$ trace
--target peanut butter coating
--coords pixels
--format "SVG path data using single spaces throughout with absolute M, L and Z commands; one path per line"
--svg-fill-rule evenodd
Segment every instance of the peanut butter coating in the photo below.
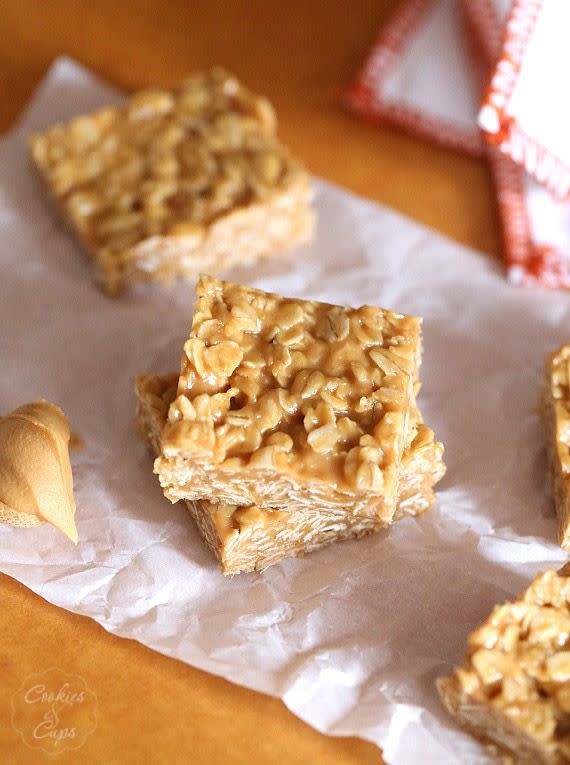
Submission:
M 312 505 L 300 512 L 285 512 L 253 505 L 245 507 L 205 500 L 186 500 L 187 507 L 207 545 L 215 557 L 223 573 L 229 575 L 250 571 L 261 571 L 286 557 L 302 555 L 334 542 L 361 536 L 378 530 L 376 519 L 359 516 L 333 508 L 319 508 Z M 433 487 L 445 474 L 442 444 L 436 441 L 432 430 L 423 424 L 420 411 L 416 408 L 413 414 L 415 421 L 411 430 L 416 434 L 404 453 L 401 464 L 397 508 L 394 521 L 408 515 L 417 516 L 428 510 L 435 499 Z M 177 393 L 178 373 L 165 376 L 142 375 L 137 378 L 136 391 L 138 400 L 136 426 L 155 454 L 160 454 L 162 434 L 166 423 L 168 410 Z
M 415 404 L 414 389 L 421 352 L 420 319 L 369 306 L 354 308 L 288 298 L 205 276 L 197 284 L 197 300 L 189 339 L 185 344 L 177 397 L 171 405 L 162 439 L 162 454 L 154 467 L 170 500 L 216 498 L 228 504 L 268 506 L 289 511 L 334 503 L 358 512 L 374 511 L 385 523 L 393 520 L 397 491 L 397 478 L 402 452 L 412 436 L 409 419 Z
M 462 664 L 451 677 L 438 679 L 438 689 L 444 705 L 460 724 L 485 743 L 492 745 L 511 762 L 539 765 L 561 765 L 570 761 L 570 569 L 567 565 L 558 572 L 550 570 L 538 576 L 521 596 L 515 600 L 495 607 L 488 619 L 469 636 L 467 652 Z
M 30 148 L 33 161 L 58 209 L 93 259 L 97 279 L 109 294 L 116 295 L 132 282 L 158 281 L 168 283 L 177 278 L 195 279 L 202 270 L 225 272 L 235 265 L 271 256 L 310 238 L 313 228 L 311 180 L 302 166 L 276 139 L 276 116 L 269 101 L 247 90 L 236 78 L 218 67 L 186 79 L 176 91 L 146 90 L 132 95 L 122 107 L 108 107 L 57 125 L 31 139 Z

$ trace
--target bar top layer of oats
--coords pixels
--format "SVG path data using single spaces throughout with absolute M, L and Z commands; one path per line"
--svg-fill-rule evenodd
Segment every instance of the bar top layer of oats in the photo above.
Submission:
M 459 722 L 483 741 L 495 743 L 503 752 L 515 755 L 516 762 L 556 765 L 570 761 L 570 581 L 568 567 L 559 572 L 551 570 L 539 575 L 527 590 L 517 600 L 496 607 L 485 623 L 470 635 L 468 652 L 461 667 L 450 677 L 439 680 L 439 691 L 446 706 Z
M 190 336 L 185 344 L 177 397 L 170 408 L 157 470 L 170 499 L 215 497 L 224 502 L 288 507 L 296 501 L 341 502 L 363 506 L 377 505 L 378 515 L 393 514 L 399 465 L 406 438 L 420 353 L 420 319 L 369 306 L 352 308 L 286 298 L 203 276 L 197 285 L 197 301 Z
M 309 178 L 303 168 L 275 138 L 276 117 L 269 101 L 249 91 L 234 77 L 218 67 L 186 79 L 178 90 L 147 90 L 134 94 L 121 107 L 109 107 L 55 126 L 31 139 L 32 157 L 53 197 L 84 245 L 94 257 L 99 277 L 109 292 L 119 292 L 127 278 L 153 277 L 196 276 L 201 268 L 226 269 L 232 257 L 227 251 L 243 228 L 264 226 L 283 229 L 266 236 L 254 231 L 243 253 L 238 249 L 239 260 L 267 254 L 254 248 L 282 248 L 307 238 L 312 225 Z M 258 214 L 249 220 L 242 217 L 235 221 L 236 230 L 216 229 L 214 238 L 207 239 L 214 224 L 230 214 L 250 210 L 257 204 Z M 277 198 L 283 200 L 279 209 L 271 215 L 271 203 Z M 188 264 L 191 254 L 199 265 L 193 274 Z M 262 221 L 261 207 L 269 212 Z

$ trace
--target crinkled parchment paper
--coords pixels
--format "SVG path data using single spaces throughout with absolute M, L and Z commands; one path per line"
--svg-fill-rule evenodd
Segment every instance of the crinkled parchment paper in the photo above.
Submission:
M 315 244 L 257 269 L 231 273 L 232 278 L 288 295 L 347 304 L 376 304 L 424 316 L 425 355 L 421 404 L 427 421 L 445 443 L 448 474 L 439 491 L 439 506 L 419 520 L 407 519 L 376 536 L 333 546 L 303 559 L 284 561 L 262 574 L 223 579 L 182 505 L 172 506 L 162 496 L 149 454 L 133 430 L 135 373 L 148 370 L 169 371 L 176 368 L 192 315 L 192 286 L 142 289 L 113 302 L 93 286 L 87 261 L 52 212 L 27 162 L 26 138 L 31 131 L 120 98 L 73 63 L 63 59 L 54 66 L 17 127 L 0 143 L 0 410 L 6 412 L 22 402 L 42 396 L 62 406 L 86 446 L 73 456 L 79 539 L 77 548 L 47 524 L 33 529 L 0 528 L 0 568 L 54 604 L 95 619 L 110 632 L 135 639 L 163 653 L 246 686 L 281 697 L 292 711 L 320 730 L 334 734 L 356 734 L 380 744 L 390 765 L 488 763 L 479 746 L 455 728 L 440 706 L 433 680 L 462 658 L 468 632 L 486 616 L 494 604 L 520 592 L 537 572 L 565 560 L 556 543 L 554 514 L 544 491 L 545 467 L 542 432 L 536 411 L 544 355 L 570 337 L 570 299 L 567 294 L 520 290 L 508 284 L 499 265 L 395 213 L 316 180 L 319 227 Z

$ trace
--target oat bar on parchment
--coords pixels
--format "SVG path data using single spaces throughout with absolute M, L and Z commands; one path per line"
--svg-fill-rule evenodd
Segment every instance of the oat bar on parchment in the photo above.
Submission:
M 207 499 L 243 506 L 254 505 L 282 510 L 330 509 L 372 519 L 378 524 L 390 524 L 395 511 L 400 460 L 410 437 L 410 422 L 415 409 L 414 389 L 421 350 L 420 319 L 369 306 L 352 308 L 287 298 L 205 276 L 197 284 L 197 300 L 189 339 L 185 343 L 177 395 L 170 407 L 162 438 L 162 453 L 154 465 L 166 496 L 173 501 Z
M 564 548 L 570 551 L 570 344 L 566 344 L 554 353 L 548 356 L 546 362 L 546 380 L 543 399 L 543 414 L 546 428 L 547 450 L 551 483 L 559 527 L 559 543 Z
M 451 677 L 438 679 L 438 690 L 445 706 L 459 724 L 484 743 L 493 745 L 512 762 L 536 765 L 562 765 L 570 762 L 570 568 L 566 566 L 559 573 L 551 570 L 539 576 L 517 600 L 496 607 L 485 623 L 470 635 L 468 652 L 462 664 Z
M 360 536 L 378 529 L 374 519 L 360 517 L 334 510 L 324 512 L 310 508 L 301 512 L 291 513 L 254 506 L 242 507 L 203 500 L 186 500 L 187 505 L 201 533 L 224 574 L 262 570 L 284 558 L 307 553 L 336 541 Z M 414 439 L 404 452 L 401 464 L 396 519 L 409 515 L 419 515 L 430 508 L 435 498 L 433 487 L 444 476 L 443 446 L 435 440 L 433 431 L 419 421 L 413 425 Z M 156 456 L 161 453 L 161 438 L 169 407 L 177 394 L 178 374 L 164 376 L 152 375 L 140 375 L 136 382 L 137 404 L 137 428 Z
M 276 139 L 276 118 L 270 102 L 246 89 L 236 78 L 219 68 L 189 77 L 176 91 L 148 90 L 133 94 L 122 107 L 110 107 L 56 126 L 30 139 L 32 159 L 53 200 L 93 260 L 97 280 L 109 294 L 117 295 L 132 281 L 169 281 L 178 277 L 194 280 L 201 271 L 218 273 L 277 254 L 310 238 L 314 225 L 310 179 L 300 163 Z

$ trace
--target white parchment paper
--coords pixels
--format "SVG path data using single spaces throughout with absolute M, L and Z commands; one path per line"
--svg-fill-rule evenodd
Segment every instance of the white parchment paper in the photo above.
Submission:
M 0 526 L 0 568 L 52 603 L 93 618 L 114 634 L 131 637 L 161 652 L 254 689 L 281 697 L 292 711 L 320 730 L 333 734 L 356 734 L 380 744 L 390 765 L 488 763 L 483 750 L 448 719 L 437 698 L 433 682 L 462 658 L 468 632 L 486 617 L 493 605 L 520 592 L 541 569 L 559 566 L 566 558 L 557 545 L 552 507 L 544 492 L 545 472 L 542 432 L 536 410 L 544 355 L 570 337 L 570 297 L 566 294 L 518 289 L 508 284 L 499 265 L 393 212 L 316 180 L 319 227 L 315 244 L 259 268 L 230 274 L 232 278 L 288 295 L 352 304 L 377 304 L 424 316 L 425 351 L 420 402 L 426 419 L 446 445 L 447 476 L 439 492 L 439 505 L 419 520 L 406 519 L 380 535 L 334 546 L 302 559 L 285 561 L 262 574 L 223 579 L 184 509 L 163 499 L 148 452 L 133 430 L 133 378 L 137 372 L 175 370 L 191 319 L 193 287 L 182 284 L 170 292 L 151 287 L 111 301 L 93 285 L 87 261 L 54 215 L 30 169 L 26 154 L 26 137 L 33 130 L 120 98 L 70 61 L 60 60 L 53 68 L 17 127 L 0 143 L 0 411 L 5 412 L 26 401 L 42 396 L 61 405 L 86 444 L 73 458 L 79 539 L 77 547 L 48 525 L 26 530 Z

